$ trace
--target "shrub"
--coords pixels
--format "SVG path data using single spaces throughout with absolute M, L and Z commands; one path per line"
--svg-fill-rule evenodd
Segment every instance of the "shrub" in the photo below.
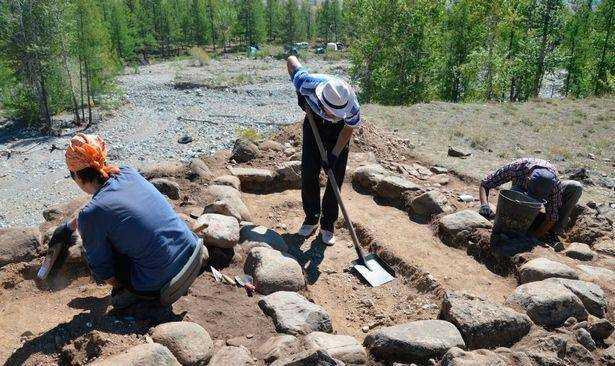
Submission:
M 196 60 L 199 66 L 204 66 L 209 64 L 211 59 L 210 55 L 206 51 L 199 47 L 196 47 L 196 46 L 191 48 L 189 52 L 192 57 Z
M 236 134 L 238 137 L 242 137 L 256 143 L 260 142 L 263 138 L 260 132 L 252 128 L 248 127 L 238 127 L 236 130 Z

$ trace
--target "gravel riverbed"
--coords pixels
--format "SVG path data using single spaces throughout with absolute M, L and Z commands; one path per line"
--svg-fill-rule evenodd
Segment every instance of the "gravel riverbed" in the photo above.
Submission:
M 85 132 L 101 134 L 109 145 L 109 158 L 115 165 L 129 164 L 137 167 L 168 161 L 187 161 L 196 156 L 229 148 L 242 128 L 251 128 L 264 135 L 273 132 L 278 126 L 296 121 L 301 115 L 292 86 L 288 79 L 283 60 L 253 60 L 229 56 L 202 67 L 194 67 L 192 61 L 171 61 L 140 67 L 139 72 L 118 76 L 117 84 L 124 94 L 121 106 L 109 113 L 104 113 L 101 121 Z M 38 225 L 43 219 L 41 213 L 46 208 L 69 200 L 82 194 L 70 179 L 64 161 L 64 149 L 71 136 L 77 131 L 73 128 L 65 128 L 59 137 L 42 136 L 37 132 L 12 123 L 0 124 L 0 228 Z M 345 76 L 348 65 L 344 62 L 308 61 L 307 65 L 314 71 L 332 73 Z M 189 87 L 176 88 L 176 80 L 195 81 Z M 186 134 L 194 140 L 187 144 L 179 144 L 177 140 Z

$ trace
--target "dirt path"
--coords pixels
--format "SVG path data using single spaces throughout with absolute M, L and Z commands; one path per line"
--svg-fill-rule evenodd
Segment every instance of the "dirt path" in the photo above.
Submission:
M 323 246 L 316 235 L 304 241 L 292 233 L 296 232 L 303 219 L 300 191 L 290 190 L 285 192 L 263 195 L 245 194 L 245 199 L 255 216 L 256 223 L 275 228 L 281 233 L 291 248 L 290 252 L 295 255 L 303 266 L 308 280 L 308 297 L 325 308 L 332 315 L 334 329 L 341 333 L 350 334 L 362 340 L 364 336 L 362 328 L 396 324 L 407 321 L 436 318 L 439 308 L 439 294 L 435 291 L 418 291 L 417 279 L 400 273 L 397 280 L 377 288 L 371 288 L 362 283 L 356 276 L 349 272 L 350 264 L 356 257 L 350 237 L 345 229 L 337 229 L 337 243 L 332 247 Z M 371 197 L 357 193 L 348 186 L 342 193 L 353 221 L 370 230 L 375 238 L 387 245 L 387 250 L 405 266 L 417 268 L 424 278 L 427 274 L 445 289 L 467 292 L 500 302 L 515 288 L 514 278 L 505 278 L 494 274 L 463 251 L 445 246 L 434 236 L 430 227 L 412 222 L 405 212 L 392 207 L 378 205 Z

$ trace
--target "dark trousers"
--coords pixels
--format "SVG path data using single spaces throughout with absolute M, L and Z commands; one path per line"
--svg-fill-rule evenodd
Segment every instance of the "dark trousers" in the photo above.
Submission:
M 322 201 L 322 211 L 321 211 L 319 174 L 322 168 L 321 163 L 321 158 L 313 132 L 306 115 L 303 125 L 302 170 L 302 199 L 304 212 L 306 217 L 305 224 L 316 225 L 320 219 L 321 228 L 332 232 L 339 213 L 339 207 L 332 188 L 328 181 Z M 344 126 L 343 122 L 336 123 L 324 122 L 319 116 L 313 116 L 327 154 L 332 151 Z M 336 181 L 340 190 L 343 183 L 348 157 L 348 145 L 340 153 L 333 170 Z
M 125 289 L 137 295 L 149 298 L 155 299 L 160 297 L 160 291 L 140 291 L 135 289 L 132 284 L 131 279 L 131 261 L 129 257 L 114 250 L 113 249 L 114 271 L 114 276 L 116 280 L 121 287 L 117 290 Z

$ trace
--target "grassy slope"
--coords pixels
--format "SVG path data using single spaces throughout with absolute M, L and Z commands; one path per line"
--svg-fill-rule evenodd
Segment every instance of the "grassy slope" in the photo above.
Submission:
M 392 107 L 376 105 L 365 105 L 363 114 L 368 122 L 381 124 L 409 139 L 415 147 L 416 157 L 452 168 L 458 173 L 478 179 L 502 164 L 520 157 L 533 156 L 544 158 L 555 163 L 562 176 L 567 177 L 563 172 L 574 168 L 585 167 L 615 179 L 615 98 L 591 98 L 583 100 L 540 100 L 522 103 L 457 104 L 440 102 L 413 105 L 409 107 Z M 588 187 L 583 200 L 613 201 L 615 197 L 613 192 L 603 188 Z M 465 147 L 473 150 L 473 156 L 467 159 L 452 158 L 447 156 L 448 145 Z M 596 159 L 590 159 L 590 154 L 594 155 Z

